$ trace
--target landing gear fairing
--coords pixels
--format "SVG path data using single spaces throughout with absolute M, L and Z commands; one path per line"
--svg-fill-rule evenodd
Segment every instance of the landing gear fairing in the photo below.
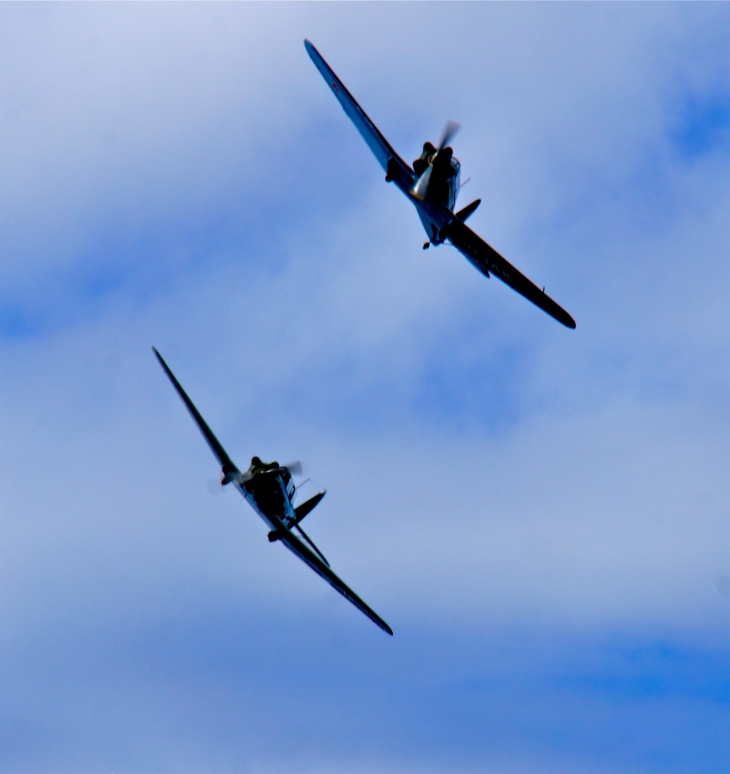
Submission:
M 388 634 L 393 635 L 391 628 L 356 594 L 332 571 L 328 561 L 301 527 L 300 523 L 324 497 L 325 491 L 319 492 L 300 504 L 294 505 L 296 489 L 291 475 L 301 473 L 301 463 L 282 465 L 276 462 L 264 463 L 257 456 L 253 457 L 249 469 L 243 472 L 238 469 L 213 433 L 157 350 L 153 347 L 156 357 L 195 421 L 221 467 L 221 484 L 227 485 L 232 483 L 269 527 L 268 538 L 270 542 L 281 542 L 291 551 L 343 596 Z
M 565 326 L 575 329 L 576 323 L 568 313 L 475 233 L 464 224 L 480 204 L 479 198 L 455 213 L 456 200 L 460 187 L 460 163 L 453 155 L 449 142 L 459 128 L 457 124 L 449 123 L 437 147 L 429 142 L 424 144 L 421 156 L 413 162 L 413 169 L 397 154 L 316 49 L 309 41 L 305 40 L 306 50 L 317 68 L 381 165 L 386 174 L 385 181 L 392 182 L 406 195 L 416 208 L 428 237 L 423 249 L 449 241 L 486 277 L 493 274 Z

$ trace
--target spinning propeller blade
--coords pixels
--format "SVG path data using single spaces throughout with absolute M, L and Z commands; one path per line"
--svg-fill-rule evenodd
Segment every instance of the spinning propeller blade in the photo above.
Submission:
M 297 460 L 298 461 L 291 462 L 281 467 L 287 468 L 291 475 L 302 475 L 303 471 L 303 467 L 301 461 Z
M 431 161 L 410 190 L 410 194 L 423 202 L 426 198 L 433 170 L 433 166 L 438 162 L 440 154 L 460 129 L 461 125 L 452 121 L 448 121 L 444 128 L 440 141 L 435 153 L 432 157 Z M 427 154 L 427 149 L 430 143 L 427 143 L 424 147 L 424 154 Z
M 241 472 L 240 471 L 233 473 L 228 473 L 222 472 L 220 483 L 223 488 L 230 483 L 236 481 L 241 484 L 251 480 L 254 476 L 248 471 Z
M 216 479 L 209 479 L 205 485 L 208 492 L 212 495 L 217 496 L 224 493 L 225 489 L 220 478 Z
M 449 144 L 451 140 L 458 132 L 461 128 L 461 125 L 452 121 L 448 121 L 444 129 L 441 139 L 437 148 L 437 153 L 440 153 L 443 148 Z

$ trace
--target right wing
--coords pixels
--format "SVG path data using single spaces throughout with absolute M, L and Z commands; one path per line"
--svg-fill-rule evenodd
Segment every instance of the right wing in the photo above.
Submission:
M 342 82 L 311 43 L 305 39 L 305 47 L 310 57 L 340 103 L 345 112 L 354 124 L 385 171 L 389 173 L 390 178 L 407 191 L 415 184 L 416 177 L 412 169 L 401 159 L 347 89 Z
M 186 406 L 189 412 L 198 426 L 206 441 L 221 465 L 225 477 L 228 477 L 232 474 L 236 474 L 240 472 L 217 439 L 188 396 L 155 347 L 152 348 L 163 369 L 167 375 Z
M 565 326 L 574 329 L 576 324 L 572 317 L 552 299 L 513 266 L 495 250 L 460 220 L 454 218 L 441 232 L 474 266 L 488 277 L 491 273 Z
M 335 589 L 383 630 L 389 634 L 393 634 L 392 629 L 354 592 L 334 573 L 326 563 L 295 536 L 290 530 L 283 528 L 280 539 L 289 549 Z

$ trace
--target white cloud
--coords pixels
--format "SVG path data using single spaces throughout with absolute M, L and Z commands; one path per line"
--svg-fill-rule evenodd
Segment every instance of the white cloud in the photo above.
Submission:
M 728 629 L 728 599 L 716 582 L 730 572 L 727 468 L 727 153 L 722 147 L 705 158 L 684 159 L 670 139 L 684 92 L 723 87 L 721 26 L 726 10 L 667 6 L 6 6 L 3 12 L 4 133 L 4 300 L 49 321 L 36 336 L 5 336 L 0 404 L 4 649 L 12 654 L 51 632 L 73 632 L 80 641 L 209 608 L 256 612 L 257 619 L 317 631 L 322 620 L 361 634 L 371 625 L 288 553 L 266 541 L 264 525 L 232 493 L 212 498 L 204 485 L 215 475 L 215 463 L 148 349 L 155 343 L 239 464 L 255 453 L 282 461 L 302 457 L 329 495 L 309 519 L 311 533 L 345 579 L 412 645 L 409 632 L 481 631 L 664 632 L 712 643 Z M 406 159 L 450 117 L 465 125 L 455 144 L 470 183 L 463 196 L 485 198 L 474 227 L 575 315 L 579 329 L 568 332 L 493 279 L 487 283 L 451 248 L 422 252 L 418 218 L 383 176 L 304 53 L 303 37 L 310 37 Z M 179 710 L 162 699 L 148 714 L 160 727 Z M 268 729 L 257 752 L 264 768 L 277 765 Z M 540 756 L 544 772 L 574 764 L 575 758 Z M 123 734 L 155 747 L 131 720 Z M 217 679 L 204 664 L 200 678 L 215 696 Z M 327 652 L 306 662 L 325 672 Z M 295 702 L 306 703 L 309 687 L 298 685 Z M 201 760 L 213 744 L 203 733 Z M 311 753 L 324 769 L 334 759 Z M 327 697 L 341 695 L 325 678 Z M 52 662 L 53 642 L 40 648 Z

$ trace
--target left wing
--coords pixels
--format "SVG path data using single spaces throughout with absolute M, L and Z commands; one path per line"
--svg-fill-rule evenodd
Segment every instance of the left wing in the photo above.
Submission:
M 181 398 L 204 437 L 214 455 L 221 465 L 225 483 L 240 472 L 196 408 L 158 351 L 152 346 L 154 353 L 163 369 Z
M 344 597 L 354 605 L 384 631 L 391 635 L 393 634 L 392 630 L 385 621 L 381 618 L 333 572 L 327 564 L 287 529 L 282 525 L 280 540 L 297 556 Z
M 493 274 L 562 324 L 571 329 L 577 328 L 574 319 L 552 299 L 513 266 L 495 250 L 460 220 L 454 217 L 449 224 L 442 229 L 441 233 L 479 270 L 488 277 Z
M 347 115 L 352 121 L 371 150 L 391 180 L 407 191 L 415 184 L 416 176 L 408 164 L 396 153 L 382 134 L 363 110 L 338 77 L 311 43 L 305 39 L 304 44 L 310 57 L 340 103 Z

